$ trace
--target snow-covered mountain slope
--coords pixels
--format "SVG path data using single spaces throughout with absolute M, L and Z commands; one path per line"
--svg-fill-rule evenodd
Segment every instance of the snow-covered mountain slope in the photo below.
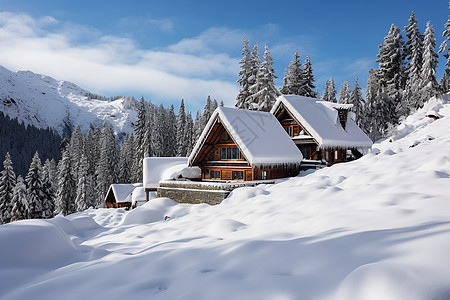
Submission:
M 447 99 L 446 104 L 433 100 L 424 108 L 406 120 L 394 138 L 375 144 L 375 151 L 354 162 L 336 165 L 314 172 L 310 171 L 272 185 L 236 189 L 222 204 L 216 206 L 177 204 L 168 199 L 156 199 L 130 212 L 119 209 L 100 209 L 47 220 L 30 220 L 0 226 L 0 299 L 291 299 L 384 299 L 450 299 L 450 106 Z M 425 116 L 431 112 L 441 118 L 436 120 Z
M 123 132 L 131 132 L 133 128 L 132 124 L 136 119 L 136 110 L 134 101 L 128 98 L 122 98 L 112 101 L 93 99 L 91 93 L 70 82 L 56 80 L 50 77 L 27 71 L 11 72 L 0 65 L 0 110 L 12 118 L 17 118 L 27 124 L 31 124 L 39 128 L 53 127 L 61 134 L 67 126 L 72 127 L 80 125 L 83 131 L 87 131 L 91 127 L 101 127 L 104 120 L 111 122 L 115 129 L 116 133 Z

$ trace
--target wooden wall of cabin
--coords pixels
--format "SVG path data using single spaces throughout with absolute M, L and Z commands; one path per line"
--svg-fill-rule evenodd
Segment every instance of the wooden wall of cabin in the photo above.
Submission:
M 323 155 L 323 159 L 330 165 L 341 162 L 347 161 L 346 156 L 347 149 L 323 149 L 322 151 Z
M 247 167 L 245 168 L 241 168 L 237 167 L 233 168 L 222 168 L 219 166 L 202 167 L 202 179 L 211 180 L 217 180 L 230 181 L 234 180 L 243 181 L 249 181 L 253 180 L 253 173 L 254 173 L 252 169 Z M 234 179 L 233 177 L 234 174 Z

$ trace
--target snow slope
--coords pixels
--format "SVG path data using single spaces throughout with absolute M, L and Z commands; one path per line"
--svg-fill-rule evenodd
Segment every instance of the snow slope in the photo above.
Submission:
M 27 71 L 11 72 L 0 65 L 0 110 L 12 118 L 17 118 L 27 124 L 31 124 L 39 128 L 53 127 L 61 134 L 65 127 L 65 123 L 74 126 L 80 125 L 83 131 L 87 131 L 91 126 L 101 127 L 104 120 L 109 121 L 114 126 L 116 133 L 125 132 L 131 132 L 133 128 L 132 124 L 136 119 L 136 110 L 134 102 L 128 98 L 122 98 L 112 101 L 91 99 L 92 94 L 72 83 L 65 81 L 59 81 L 47 76 L 37 74 Z
M 356 161 L 302 174 L 295 178 L 279 180 L 277 184 L 236 189 L 222 204 L 216 206 L 179 204 L 164 198 L 156 199 L 130 212 L 119 209 L 100 209 L 52 219 L 23 221 L 0 226 L 0 299 L 18 299 L 344 299 L 450 299 L 450 119 L 450 104 L 432 100 L 426 107 L 407 119 L 394 137 L 374 145 L 375 151 Z M 436 121 L 425 116 L 431 112 L 442 117 Z

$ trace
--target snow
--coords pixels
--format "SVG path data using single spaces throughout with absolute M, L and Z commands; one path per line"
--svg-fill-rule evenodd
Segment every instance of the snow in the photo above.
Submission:
M 173 179 L 172 176 L 180 173 L 183 169 L 187 167 L 188 157 L 146 157 L 143 161 L 143 183 L 145 189 L 155 189 L 159 186 L 159 182 L 164 179 Z
M 84 133 L 92 127 L 101 128 L 104 121 L 110 122 L 114 127 L 116 133 L 129 133 L 133 132 L 137 112 L 130 99 L 122 98 L 112 101 L 107 101 L 95 99 L 91 99 L 87 96 L 89 92 L 70 82 L 56 80 L 50 77 L 27 71 L 11 72 L 0 65 L 0 110 L 12 118 L 16 118 L 28 125 L 33 125 L 39 128 L 52 127 L 62 134 L 67 122 L 74 127 L 79 124 Z
M 353 104 L 338 104 L 317 99 L 294 95 L 282 95 L 277 100 L 271 111 L 273 114 L 282 103 L 314 138 L 319 143 L 319 147 L 324 148 L 331 148 L 335 147 L 346 148 L 371 148 L 372 142 L 368 136 L 356 125 L 350 114 L 347 119 L 347 123 L 345 131 L 341 126 L 336 108 L 350 108 Z
M 189 158 L 189 165 L 192 165 L 193 161 L 200 150 L 210 130 L 215 123 L 218 117 L 227 131 L 240 149 L 247 160 L 253 166 L 264 166 L 280 164 L 295 164 L 299 165 L 302 158 L 302 154 L 291 140 L 276 118 L 270 113 L 259 111 L 252 111 L 240 109 L 223 107 L 218 107 L 214 112 L 193 149 Z
M 450 197 L 450 133 L 450 102 L 431 100 L 427 107 L 406 119 L 395 135 L 374 145 L 374 151 L 355 161 L 317 170 L 304 172 L 294 178 L 278 180 L 276 184 L 237 188 L 219 206 L 178 204 L 166 198 L 154 199 L 130 212 L 121 209 L 90 209 L 84 212 L 48 220 L 29 220 L 0 225 L 0 296 L 2 300 L 25 299 L 235 299 L 329 299 L 333 300 L 412 299 L 450 299 Z M 442 117 L 436 121 L 425 116 L 432 109 Z

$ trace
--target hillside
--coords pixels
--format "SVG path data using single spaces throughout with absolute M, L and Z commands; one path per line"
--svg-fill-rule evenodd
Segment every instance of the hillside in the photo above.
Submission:
M 406 119 L 394 136 L 374 145 L 373 152 L 354 162 L 336 165 L 322 170 L 305 172 L 294 178 L 279 180 L 277 184 L 237 189 L 221 204 L 216 206 L 177 204 L 168 199 L 156 199 L 130 212 L 111 209 L 100 209 L 47 220 L 28 220 L 0 226 L 0 262 L 0 298 L 9 299 L 251 299 L 450 299 L 450 293 L 450 153 L 450 96 L 442 100 L 431 99 L 422 109 Z M 436 121 L 426 115 L 440 117 Z M 165 215 L 171 218 L 164 222 Z
M 131 132 L 133 128 L 132 124 L 136 119 L 135 101 L 129 98 L 120 98 L 111 102 L 103 97 L 94 95 L 70 82 L 56 80 L 50 77 L 27 71 L 11 72 L 0 65 L 0 110 L 12 118 L 16 118 L 27 125 L 31 124 L 39 128 L 45 128 L 50 127 L 56 129 L 61 135 L 66 130 L 80 125 L 83 131 L 87 131 L 91 127 L 101 127 L 104 120 L 110 121 L 114 126 L 116 133 L 125 132 Z

